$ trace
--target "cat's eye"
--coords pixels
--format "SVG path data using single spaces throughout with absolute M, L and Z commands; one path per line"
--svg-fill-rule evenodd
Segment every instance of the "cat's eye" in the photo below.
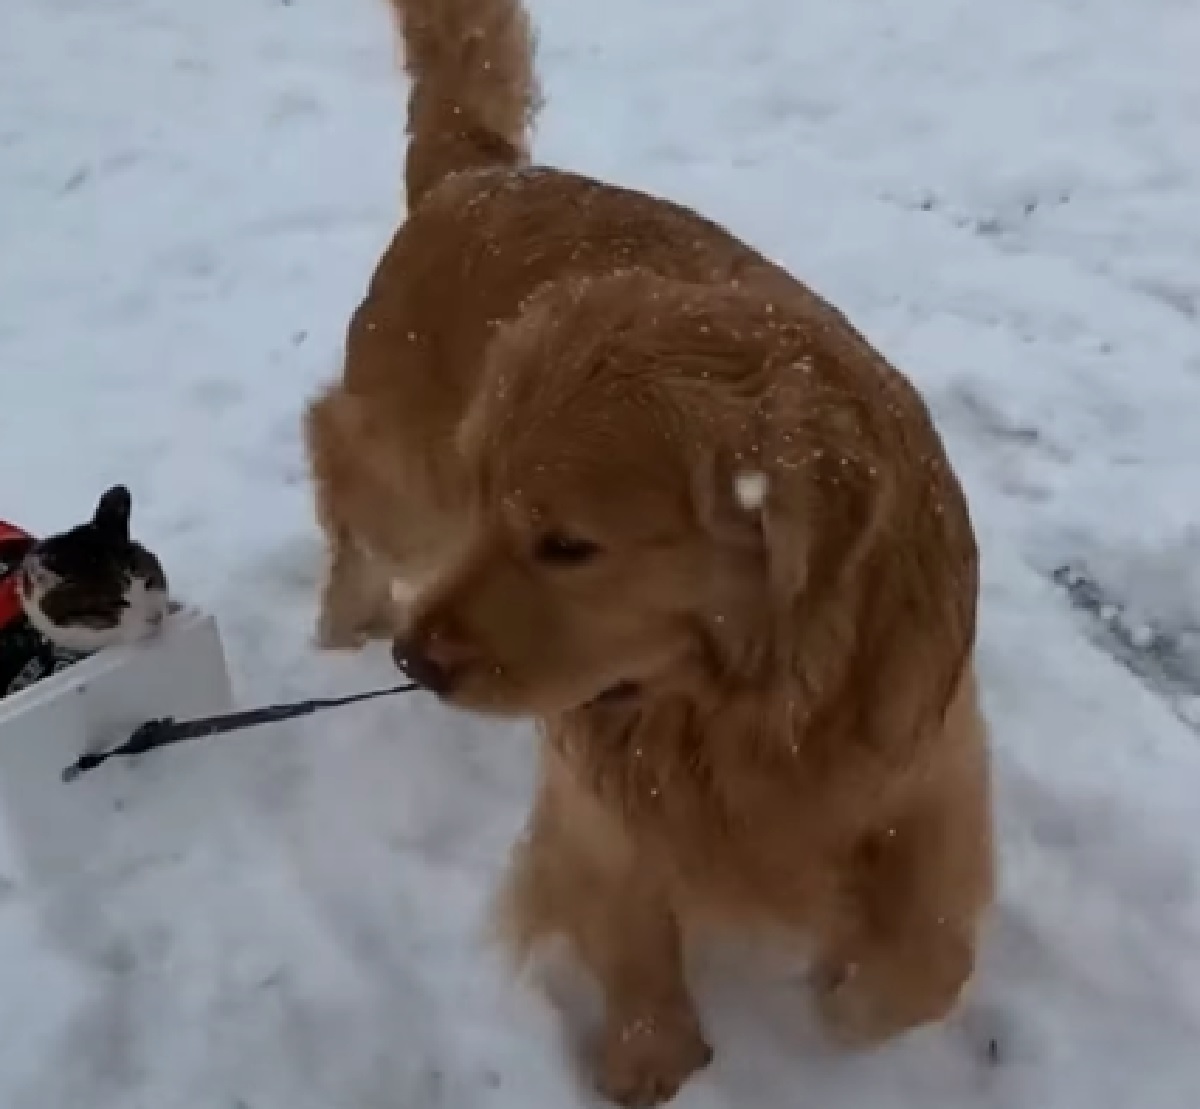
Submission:
M 536 561 L 544 565 L 556 567 L 576 567 L 591 562 L 601 551 L 600 545 L 591 540 L 558 532 L 551 532 L 540 537 L 535 544 L 533 553 Z

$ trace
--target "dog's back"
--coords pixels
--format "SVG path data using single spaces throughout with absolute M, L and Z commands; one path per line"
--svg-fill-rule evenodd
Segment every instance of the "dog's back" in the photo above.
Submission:
M 606 275 L 633 267 L 692 284 L 756 284 L 769 295 L 801 304 L 817 322 L 849 328 L 839 312 L 723 227 L 679 204 L 556 168 L 531 165 L 531 128 L 540 103 L 532 30 L 521 0 L 388 0 L 395 13 L 404 68 L 410 79 L 405 172 L 408 216 L 379 263 L 368 294 L 352 322 L 345 385 L 357 393 L 400 392 L 397 401 L 420 408 L 436 420 L 456 418 L 474 383 L 484 347 L 497 324 L 516 316 L 529 296 L 547 282 Z M 404 340 L 403 366 L 396 360 L 397 338 Z

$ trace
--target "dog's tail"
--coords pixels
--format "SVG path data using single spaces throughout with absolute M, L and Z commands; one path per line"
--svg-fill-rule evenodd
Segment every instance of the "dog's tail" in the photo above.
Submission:
M 409 144 L 405 173 L 409 210 L 445 178 L 462 170 L 492 166 L 517 166 L 528 160 L 529 131 L 541 99 L 534 67 L 534 39 L 529 19 L 520 0 L 389 0 L 397 19 L 405 70 L 411 80 L 408 119 Z

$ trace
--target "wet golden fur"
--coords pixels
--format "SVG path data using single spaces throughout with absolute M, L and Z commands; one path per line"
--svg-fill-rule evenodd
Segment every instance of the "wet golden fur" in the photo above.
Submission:
M 668 202 L 557 170 L 522 167 L 536 98 L 528 24 L 516 0 L 395 0 L 410 76 L 409 210 L 350 325 L 343 378 L 311 406 L 307 426 L 320 518 L 333 555 L 319 632 L 328 647 L 395 635 L 400 656 L 432 660 L 454 678 L 446 700 L 478 712 L 538 718 L 543 731 L 539 795 L 502 900 L 503 926 L 521 956 L 548 935 L 565 935 L 606 992 L 607 1022 L 596 1065 L 601 1088 L 624 1105 L 651 1104 L 670 1096 L 710 1055 L 684 981 L 681 942 L 693 924 L 790 930 L 815 944 L 817 1003 L 836 1036 L 866 1044 L 946 1014 L 972 972 L 977 926 L 993 892 L 986 733 L 977 708 L 972 667 L 978 560 L 966 504 L 924 405 L 912 388 L 835 309 L 717 225 Z

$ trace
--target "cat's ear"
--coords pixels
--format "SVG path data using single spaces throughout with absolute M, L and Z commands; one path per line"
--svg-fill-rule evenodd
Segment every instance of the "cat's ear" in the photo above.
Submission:
M 131 511 L 131 494 L 125 486 L 118 485 L 110 489 L 101 497 L 92 521 L 94 527 L 106 536 L 113 539 L 127 541 L 129 537 L 129 530 Z

